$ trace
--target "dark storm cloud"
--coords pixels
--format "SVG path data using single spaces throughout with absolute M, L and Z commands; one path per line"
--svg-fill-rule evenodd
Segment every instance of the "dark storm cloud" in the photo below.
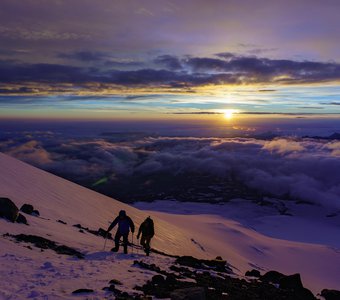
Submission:
M 340 80 L 340 64 L 333 62 L 319 62 L 269 59 L 252 56 L 238 56 L 230 53 L 218 54 L 218 58 L 204 57 L 179 57 L 167 55 L 159 56 L 153 62 L 164 67 L 162 69 L 146 68 L 137 68 L 142 62 L 116 61 L 110 60 L 101 52 L 78 52 L 65 56 L 84 62 L 101 62 L 107 66 L 103 68 L 99 65 L 92 67 L 56 64 L 26 64 L 15 61 L 0 60 L 0 80 L 5 83 L 20 83 L 24 86 L 25 82 L 44 82 L 48 84 L 65 83 L 76 85 L 90 83 L 100 84 L 105 83 L 131 87 L 136 86 L 153 86 L 184 87 L 208 85 L 236 84 L 259 83 L 295 84 L 316 83 Z M 124 69 L 128 66 L 134 69 Z
M 0 81 L 8 83 L 40 82 L 57 83 L 63 82 L 64 83 L 69 83 L 90 82 L 94 80 L 95 76 L 91 75 L 97 71 L 93 69 L 84 68 L 73 66 L 62 65 L 56 64 L 35 64 L 5 63 L 0 63 Z M 104 78 L 96 77 L 96 81 L 103 81 Z
M 163 56 L 159 56 L 153 61 L 157 64 L 159 64 L 168 69 L 173 70 L 177 70 L 182 69 L 182 64 L 179 58 L 175 56 L 169 55 L 161 55 Z
M 101 52 L 81 51 L 77 51 L 79 52 L 67 53 L 61 53 L 58 55 L 61 59 L 62 58 L 77 60 L 86 62 L 91 61 L 100 61 L 107 57 L 107 56 L 105 53 Z
M 88 140 L 71 138 L 67 139 L 56 136 L 50 133 L 37 132 L 27 133 L 16 137 L 11 134 L 11 139 L 0 142 L 0 150 L 52 172 L 62 175 L 73 180 L 83 180 L 87 182 L 93 182 L 103 177 L 125 176 L 140 176 L 168 174 L 197 174 L 217 176 L 226 179 L 235 178 L 247 186 L 280 198 L 288 196 L 292 198 L 339 208 L 338 200 L 340 196 L 340 175 L 338 171 L 340 167 L 340 142 L 309 139 L 277 138 L 269 141 L 249 138 L 201 138 L 187 137 L 183 138 L 157 137 L 139 137 L 122 142 L 105 139 Z

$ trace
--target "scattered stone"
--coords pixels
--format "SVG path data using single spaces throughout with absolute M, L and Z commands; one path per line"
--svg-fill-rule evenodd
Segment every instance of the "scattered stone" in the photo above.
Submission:
M 37 210 L 33 210 L 32 215 L 34 216 L 38 216 L 36 217 L 40 216 L 40 212 Z
M 67 223 L 59 219 L 56 221 L 62 224 L 67 225 Z
M 8 198 L 5 198 L 1 197 L 0 200 L 0 217 L 5 218 L 10 221 L 13 222 L 15 222 L 18 216 L 19 210 L 17 206 L 13 203 L 13 201 Z
M 187 288 L 174 290 L 170 295 L 171 300 L 204 300 L 206 299 L 205 295 L 205 291 L 204 288 L 200 287 L 193 287 L 191 288 Z
M 33 205 L 29 204 L 23 204 L 21 208 L 20 207 L 20 211 L 22 211 L 24 213 L 34 216 L 40 216 L 40 214 L 38 210 L 34 209 Z
M 250 277 L 257 277 L 257 278 L 261 277 L 261 275 L 259 271 L 254 269 L 250 270 L 252 271 L 246 271 L 245 276 Z
M 66 255 L 77 257 L 77 258 L 82 259 L 84 258 L 84 254 L 83 254 L 76 250 L 70 247 L 63 245 L 59 245 L 55 242 L 45 238 L 33 235 L 24 235 L 26 234 L 13 235 L 7 234 L 3 236 L 5 236 L 14 237 L 17 241 L 22 242 L 26 242 L 34 244 L 37 248 L 40 248 L 43 252 L 43 249 L 50 249 L 55 251 L 56 253 Z
M 78 289 L 74 291 L 73 290 L 72 294 L 79 294 L 88 293 L 92 293 L 95 291 L 91 289 Z
M 228 266 L 226 261 L 222 259 L 208 260 L 198 259 L 191 256 L 183 256 L 176 259 L 176 263 L 182 265 L 198 269 L 213 269 L 220 272 L 226 272 L 232 273 L 232 269 Z
M 261 300 L 265 299 L 286 300 L 316 300 L 313 294 L 302 286 L 301 280 L 299 274 L 295 274 L 291 276 L 287 276 L 275 271 L 271 271 L 262 276 L 263 281 L 255 280 L 249 281 L 232 276 L 228 271 L 218 272 L 210 269 L 203 272 L 180 266 L 173 265 L 169 269 L 177 273 L 166 272 L 155 265 L 149 265 L 143 262 L 134 262 L 140 266 L 156 272 L 162 275 L 167 274 L 165 280 L 160 275 L 156 275 L 143 286 L 136 286 L 135 289 L 142 291 L 146 295 L 152 295 L 156 298 L 189 299 L 200 299 L 202 294 L 189 298 L 194 293 L 190 293 L 182 298 L 180 294 L 173 293 L 177 290 L 182 289 L 189 290 L 198 288 L 204 291 L 205 295 L 205 299 L 227 300 L 231 299 L 236 300 Z M 192 265 L 202 266 L 200 260 L 186 257 L 182 261 L 188 262 Z M 278 283 L 280 279 L 288 277 L 282 280 L 281 285 L 286 288 L 277 287 L 269 282 L 274 282 Z M 190 282 L 181 280 L 181 278 L 192 279 Z
M 29 225 L 25 216 L 19 213 L 16 221 L 17 223 L 21 223 L 24 224 Z
M 34 209 L 33 205 L 29 204 L 23 204 L 21 208 L 20 207 L 20 211 L 21 211 L 25 213 L 30 215 L 32 214 Z
M 340 291 L 336 290 L 323 289 L 321 292 L 321 296 L 325 298 L 325 300 L 340 300 Z
M 109 284 L 119 285 L 123 285 L 122 284 L 119 280 L 115 279 L 111 279 L 113 280 L 110 280 Z
M 119 293 L 120 291 L 116 289 L 114 284 L 112 284 L 108 287 L 104 287 L 103 290 L 115 293 Z
M 85 231 L 94 235 L 104 237 L 102 238 L 112 239 L 112 235 L 111 233 L 107 233 L 103 228 L 99 228 L 98 230 L 94 230 L 87 228 L 89 227 L 84 227 L 80 224 L 74 224 L 73 227 L 79 228 L 81 230 Z

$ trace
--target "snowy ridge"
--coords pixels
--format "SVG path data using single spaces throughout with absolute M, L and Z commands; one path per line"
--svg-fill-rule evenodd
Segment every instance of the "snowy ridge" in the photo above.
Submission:
M 0 277 L 8 279 L 0 281 L 0 299 L 46 299 L 70 299 L 72 290 L 88 287 L 97 291 L 91 299 L 102 299 L 104 294 L 100 290 L 113 278 L 123 281 L 125 291 L 132 291 L 135 284 L 142 284 L 155 274 L 132 266 L 133 259 L 140 259 L 165 267 L 172 259 L 163 256 L 153 255 L 147 258 L 140 251 L 127 255 L 107 252 L 112 246 L 112 242 L 108 241 L 106 251 L 103 251 L 104 239 L 81 231 L 71 225 L 78 224 L 91 229 L 106 228 L 121 209 L 125 209 L 137 226 L 150 214 L 155 221 L 156 233 L 152 246 L 167 253 L 212 259 L 219 254 L 235 267 L 234 271 L 240 275 L 254 267 L 262 271 L 276 270 L 286 274 L 300 273 L 305 287 L 318 294 L 322 288 L 339 289 L 340 267 L 340 252 L 337 238 L 324 242 L 313 242 L 312 236 L 308 243 L 298 237 L 278 237 L 275 231 L 269 233 L 268 228 L 276 222 L 286 223 L 291 231 L 290 221 L 302 227 L 311 223 L 295 217 L 279 216 L 272 218 L 252 218 L 257 222 L 245 222 L 231 214 L 218 213 L 209 206 L 191 204 L 186 207 L 182 204 L 169 208 L 165 202 L 162 210 L 162 203 L 146 204 L 136 204 L 147 212 L 112 199 L 38 169 L 0 153 L 0 197 L 7 197 L 13 200 L 19 208 L 23 203 L 30 203 L 40 211 L 41 217 L 26 216 L 30 226 L 8 222 L 0 218 Z M 59 255 L 49 250 L 42 252 L 36 248 L 30 249 L 1 236 L 6 233 L 15 234 L 23 233 L 41 236 L 74 248 L 85 254 L 85 261 Z M 339 220 L 337 216 L 334 222 L 323 226 L 317 223 L 320 232 L 312 232 L 311 236 L 335 231 L 339 226 Z M 233 211 L 231 206 L 224 207 L 231 212 L 251 211 L 256 208 L 247 204 L 235 202 Z M 67 223 L 67 225 L 55 222 L 59 219 Z

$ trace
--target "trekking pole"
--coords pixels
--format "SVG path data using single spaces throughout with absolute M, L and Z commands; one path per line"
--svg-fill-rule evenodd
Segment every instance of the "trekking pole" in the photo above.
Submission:
M 103 251 L 105 251 L 107 239 L 107 233 L 105 236 L 104 246 Z
M 134 251 L 133 252 L 134 246 L 133 248 L 134 242 L 134 233 L 132 233 L 132 255 Z

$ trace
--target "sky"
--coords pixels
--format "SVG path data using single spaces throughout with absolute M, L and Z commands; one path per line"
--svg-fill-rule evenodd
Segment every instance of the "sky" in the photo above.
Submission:
M 318 118 L 337 119 L 340 112 L 340 20 L 339 16 L 340 2 L 336 0 L 261 1 L 191 0 L 128 0 L 124 1 L 104 0 L 1 0 L 0 5 L 0 118 L 58 119 L 153 120 L 211 120 L 278 117 L 295 118 Z

